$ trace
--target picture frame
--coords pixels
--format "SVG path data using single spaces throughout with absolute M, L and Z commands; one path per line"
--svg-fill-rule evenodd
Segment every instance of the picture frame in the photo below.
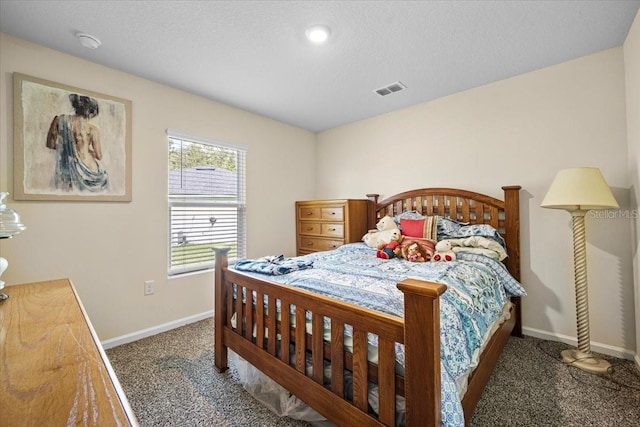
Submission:
M 18 200 L 84 201 L 130 202 L 132 198 L 132 169 L 131 146 L 132 124 L 131 101 L 92 91 L 50 81 L 14 72 L 14 168 L 13 199 Z

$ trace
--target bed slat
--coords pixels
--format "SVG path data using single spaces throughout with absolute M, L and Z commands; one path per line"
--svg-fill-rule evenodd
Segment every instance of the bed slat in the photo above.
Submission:
M 494 207 L 489 207 L 490 217 L 489 224 L 497 230 L 500 230 L 498 209 Z
M 267 315 L 268 351 L 272 355 L 276 356 L 276 348 L 277 340 L 276 323 L 277 313 L 276 304 L 276 300 L 273 296 L 269 295 L 268 298 Z
M 245 316 L 246 322 L 245 320 L 244 336 L 246 339 L 253 340 L 253 317 L 254 311 L 252 303 L 249 308 L 245 310 Z M 254 295 L 249 291 L 247 291 L 246 298 L 252 300 Z
M 291 308 L 289 303 L 285 301 L 281 301 L 281 328 L 280 332 L 281 338 L 281 353 L 280 358 L 284 363 L 289 364 L 290 362 L 290 349 L 291 337 L 290 333 L 291 331 L 290 316 Z
M 395 424 L 395 415 L 396 411 L 395 404 L 395 396 L 392 392 L 395 388 L 395 346 L 393 342 L 385 339 L 379 339 L 378 347 L 379 357 L 378 379 L 379 389 L 379 417 L 380 421 L 387 425 L 391 426 Z
M 344 397 L 344 355 L 344 323 L 343 323 L 332 318 L 331 327 L 331 341 L 333 345 L 331 345 L 331 391 L 340 397 Z
M 314 313 L 312 319 L 312 356 L 313 378 L 318 384 L 323 384 L 324 368 L 323 364 L 324 360 L 323 344 L 324 326 L 323 324 L 324 320 L 324 316 Z
M 470 210 L 469 203 L 468 199 L 459 199 L 461 200 L 462 214 L 462 221 L 465 222 L 469 222 L 470 218 Z
M 458 209 L 459 205 L 458 202 L 458 198 L 454 197 L 450 197 L 449 200 L 449 217 L 457 220 L 458 216 Z
M 231 318 L 235 312 L 233 304 L 233 300 L 230 298 L 228 299 L 227 308 L 227 313 L 228 317 L 227 322 L 230 323 L 231 319 Z M 231 288 L 231 292 L 235 292 L 239 286 L 235 285 Z
M 367 363 L 367 332 L 354 328 L 353 337 L 354 356 L 353 359 L 353 401 L 355 406 L 361 410 L 366 412 L 368 407 L 368 386 Z
M 264 297 L 263 293 L 257 291 L 256 298 L 256 343 L 260 348 L 264 348 L 264 304 L 263 306 Z M 240 321 L 240 319 L 237 320 Z
M 304 374 L 306 371 L 306 367 L 305 352 L 306 348 L 305 337 L 305 329 L 304 325 L 306 324 L 305 311 L 302 307 L 296 306 L 296 317 L 295 338 L 296 342 L 295 347 L 295 355 L 296 369 L 300 372 Z
M 433 198 L 431 197 L 422 197 L 423 202 L 421 204 L 427 209 L 423 210 L 423 215 L 427 215 L 430 216 L 434 215 L 433 204 Z

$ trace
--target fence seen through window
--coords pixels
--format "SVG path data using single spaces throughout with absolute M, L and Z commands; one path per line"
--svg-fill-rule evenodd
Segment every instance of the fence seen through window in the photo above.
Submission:
M 212 250 L 214 246 L 230 247 L 229 255 L 230 259 L 245 257 L 245 150 L 225 143 L 181 135 L 176 132 L 169 132 L 169 180 L 168 184 L 169 218 L 169 274 L 172 275 L 206 269 L 214 267 L 214 254 Z

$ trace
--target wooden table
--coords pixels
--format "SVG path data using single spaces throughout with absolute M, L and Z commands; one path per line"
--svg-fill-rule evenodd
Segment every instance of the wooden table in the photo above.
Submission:
M 20 285 L 7 286 L 4 291 L 11 297 L 0 303 L 0 426 L 69 426 L 73 425 L 96 426 L 137 426 L 137 422 L 102 347 L 73 286 L 68 278 Z

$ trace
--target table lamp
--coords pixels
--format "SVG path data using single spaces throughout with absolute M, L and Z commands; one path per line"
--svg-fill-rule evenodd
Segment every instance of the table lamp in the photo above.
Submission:
M 578 350 L 565 350 L 561 352 L 562 361 L 589 372 L 602 374 L 611 372 L 611 365 L 606 361 L 593 355 L 590 349 L 588 297 L 585 228 L 585 215 L 589 210 L 612 209 L 617 209 L 619 206 L 599 169 L 591 167 L 577 167 L 559 171 L 551 185 L 540 207 L 567 210 L 572 216 L 574 263 Z
M 20 222 L 19 214 L 13 210 L 7 207 L 4 203 L 4 198 L 9 194 L 5 192 L 0 192 L 0 239 L 11 238 L 27 228 Z M 0 256 L 0 277 L 8 266 L 8 261 L 4 258 Z M 0 301 L 2 301 L 8 298 L 7 294 L 0 292 Z M 4 288 L 4 282 L 0 279 L 0 291 Z

